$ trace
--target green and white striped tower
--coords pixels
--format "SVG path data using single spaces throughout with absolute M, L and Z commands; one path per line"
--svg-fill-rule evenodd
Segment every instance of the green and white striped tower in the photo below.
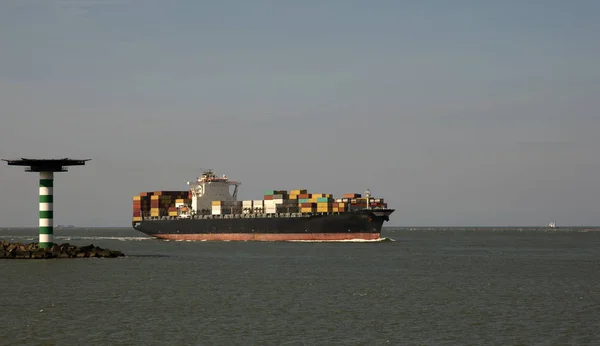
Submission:
M 79 160 L 67 159 L 27 159 L 23 158 L 19 160 L 2 160 L 8 162 L 8 165 L 25 166 L 29 166 L 24 170 L 27 172 L 39 172 L 39 247 L 42 248 L 52 247 L 53 243 L 53 196 L 54 172 L 67 172 L 66 166 L 83 165 L 90 159 Z
M 52 247 L 53 243 L 53 192 L 54 172 L 50 171 L 40 171 L 39 192 L 39 247 L 43 248 L 48 247 Z

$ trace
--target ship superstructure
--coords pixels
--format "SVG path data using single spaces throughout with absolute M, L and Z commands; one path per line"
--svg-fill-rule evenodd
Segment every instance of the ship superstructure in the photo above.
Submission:
M 229 180 L 226 175 L 219 177 L 211 170 L 208 170 L 203 172 L 201 176 L 194 182 L 186 182 L 190 187 L 191 211 L 196 214 L 208 213 L 212 211 L 212 201 L 217 201 L 232 202 L 237 201 L 237 196 L 238 188 L 241 182 L 233 181 Z M 232 193 L 230 190 L 233 185 L 234 189 Z

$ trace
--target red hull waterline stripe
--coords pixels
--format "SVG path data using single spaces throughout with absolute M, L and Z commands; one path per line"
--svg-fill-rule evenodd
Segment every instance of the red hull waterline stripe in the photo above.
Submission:
M 255 234 L 233 233 L 224 233 L 220 234 L 156 234 L 152 236 L 163 239 L 176 240 L 196 240 L 219 241 L 288 241 L 311 240 L 352 240 L 356 239 L 365 240 L 376 240 L 380 238 L 380 233 L 302 233 L 280 234 Z

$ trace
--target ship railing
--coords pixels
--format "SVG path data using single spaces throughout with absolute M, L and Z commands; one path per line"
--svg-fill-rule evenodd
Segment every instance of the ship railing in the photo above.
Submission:
M 235 214 L 223 214 L 219 215 L 205 214 L 194 214 L 189 217 L 169 216 L 142 216 L 142 220 L 146 221 L 151 220 L 166 220 L 189 219 L 221 219 L 244 218 L 277 218 L 300 217 L 309 217 L 315 215 L 335 215 L 340 213 L 302 213 L 269 213 Z

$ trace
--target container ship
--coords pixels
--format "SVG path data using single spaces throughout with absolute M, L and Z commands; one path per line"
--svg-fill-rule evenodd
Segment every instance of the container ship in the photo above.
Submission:
M 133 198 L 133 228 L 155 238 L 174 240 L 241 241 L 328 241 L 351 240 L 379 240 L 383 223 L 388 221 L 395 209 L 389 209 L 383 198 L 373 198 L 368 190 L 364 194 L 354 193 L 344 194 L 342 198 L 334 198 L 332 194 L 322 193 L 308 193 L 307 189 L 289 190 L 266 190 L 263 199 L 237 201 L 237 196 L 240 182 L 230 180 L 226 175 L 218 176 L 211 170 L 205 170 L 194 182 L 186 182 L 190 190 L 182 191 L 165 191 L 143 192 Z

